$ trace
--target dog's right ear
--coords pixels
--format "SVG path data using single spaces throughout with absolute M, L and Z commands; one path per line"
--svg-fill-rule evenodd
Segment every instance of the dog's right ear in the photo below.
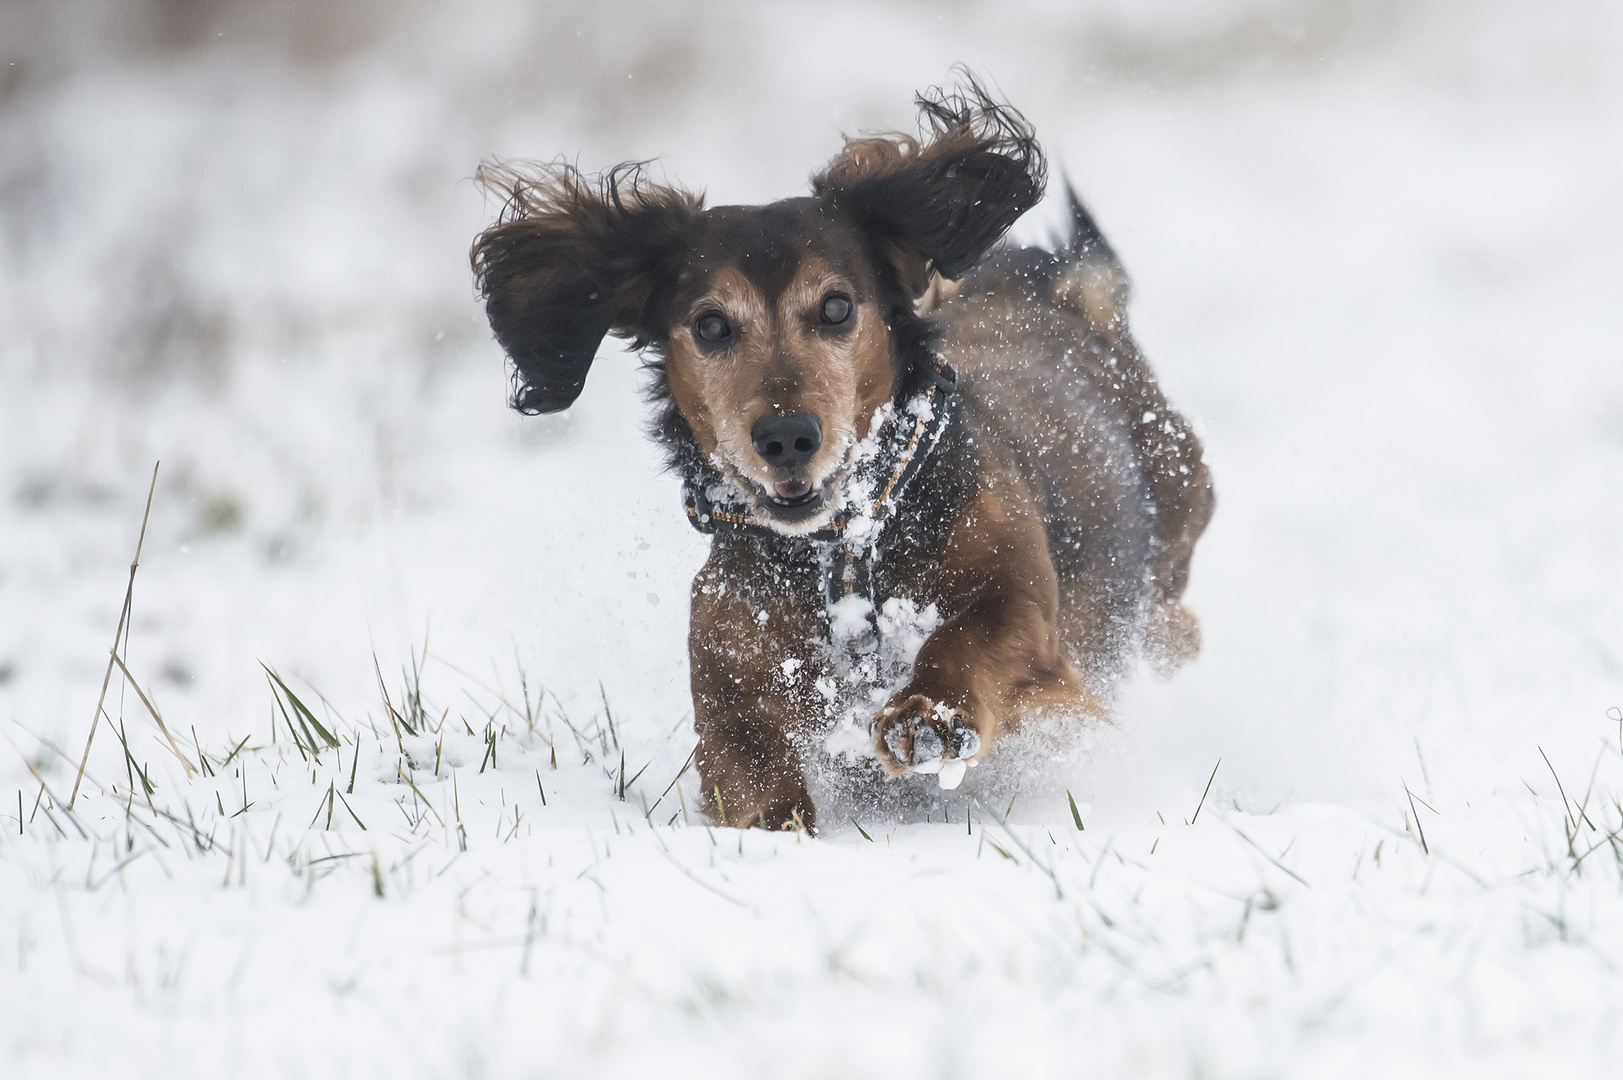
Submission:
M 506 201 L 497 222 L 478 236 L 469 255 L 493 333 L 515 365 L 513 407 L 529 415 L 564 410 L 577 399 L 602 338 L 610 332 L 635 338 L 640 346 L 661 331 L 649 323 L 654 299 L 702 206 L 699 197 L 646 181 L 642 164 L 621 165 L 594 180 L 565 164 L 521 166 L 487 163 L 478 170 L 476 181 Z

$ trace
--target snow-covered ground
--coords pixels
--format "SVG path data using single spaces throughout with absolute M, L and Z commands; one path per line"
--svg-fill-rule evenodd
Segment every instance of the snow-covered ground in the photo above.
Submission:
M 1623 21 L 1607 2 L 1359 4 L 1317 0 L 1060 4 L 201 5 L 35 1 L 0 8 L 0 724 L 0 1076 L 12 1077 L 1053 1076 L 1121 1077 L 1614 1076 L 1623 1046 L 1623 199 Z M 944 80 L 966 60 L 1027 111 L 1135 274 L 1135 326 L 1176 403 L 1201 423 L 1220 494 L 1188 596 L 1206 627 L 1206 652 L 1168 684 L 1146 674 L 1125 691 L 1115 723 L 1070 746 L 1020 745 L 920 816 L 867 807 L 812 838 L 706 829 L 698 819 L 684 653 L 687 582 L 704 555 L 646 438 L 636 362 L 610 344 L 570 414 L 530 420 L 505 412 L 503 366 L 470 290 L 465 248 L 492 210 L 466 179 L 483 156 L 651 157 L 719 203 L 795 194 L 845 131 L 910 125 L 912 89 Z M 173 733 L 176 752 L 116 671 L 74 811 L 66 811 L 101 687 L 154 461 L 162 459 L 123 656 Z M 272 691 L 263 661 L 340 744 L 328 742 Z M 1045 204 L 1016 233 L 1037 240 L 1060 215 Z

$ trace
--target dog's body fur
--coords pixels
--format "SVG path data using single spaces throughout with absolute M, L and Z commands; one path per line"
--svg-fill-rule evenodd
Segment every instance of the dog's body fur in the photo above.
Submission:
M 991 247 L 1042 191 L 1043 159 L 1022 119 L 972 86 L 960 97 L 920 99 L 935 136 L 924 144 L 903 136 L 854 141 L 814 182 L 813 198 L 704 211 L 690 195 L 646 185 L 637 173 L 611 173 L 595 193 L 572 171 L 486 173 L 510 200 L 503 218 L 476 241 L 473 260 L 494 329 L 518 368 L 517 407 L 546 412 L 572 403 L 603 333 L 626 333 L 657 354 L 658 435 L 688 484 L 731 490 L 754 503 L 759 529 L 718 532 L 693 588 L 690 651 L 699 769 L 712 817 L 728 825 L 816 826 L 804 768 L 830 723 L 840 658 L 829 640 L 826 542 L 812 537 L 840 520 L 855 457 L 881 416 L 913 399 L 942 359 L 960 375 L 955 409 L 869 553 L 874 602 L 893 596 L 940 614 L 906 678 L 872 720 L 874 755 L 891 775 L 983 758 L 1028 708 L 1052 704 L 1100 716 L 1124 667 L 1141 653 L 1168 670 L 1198 650 L 1198 627 L 1180 603 L 1193 547 L 1214 506 L 1199 442 L 1163 397 L 1125 327 L 1126 275 L 1073 194 L 1071 239 L 1057 251 Z M 786 455 L 774 431 L 808 434 Z

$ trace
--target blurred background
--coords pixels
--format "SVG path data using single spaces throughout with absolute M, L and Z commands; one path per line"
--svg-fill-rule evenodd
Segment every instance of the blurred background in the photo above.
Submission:
M 564 417 L 523 419 L 504 410 L 506 375 L 471 286 L 466 249 L 496 210 L 468 180 L 481 158 L 567 158 L 590 170 L 641 157 L 720 204 L 797 195 L 846 133 L 913 126 L 912 95 L 965 62 L 1032 118 L 1056 168 L 1075 181 L 1135 277 L 1134 325 L 1177 406 L 1197 419 L 1213 459 L 1220 511 L 1197 557 L 1190 599 L 1206 621 L 1207 653 L 1171 685 L 1142 680 L 1124 699 L 1122 723 L 1153 773 L 1204 774 L 1219 754 L 1236 801 L 1383 798 L 1425 742 L 1447 743 L 1460 771 L 1490 767 L 1529 738 L 1590 746 L 1623 696 L 1623 274 L 1623 9 L 1604 0 L 1104 0 L 1100 2 L 498 3 L 5 0 L 0 6 L 0 719 L 77 747 L 90 720 L 155 460 L 163 460 L 137 590 L 130 656 L 178 727 L 225 733 L 265 722 L 261 659 L 308 679 L 341 706 L 371 697 L 373 650 L 391 670 L 413 645 L 499 680 L 521 665 L 565 702 L 608 693 L 678 763 L 690 744 L 684 646 L 687 579 L 704 556 L 646 439 L 636 362 L 607 343 L 580 404 Z M 1051 198 L 1016 228 L 1017 239 L 1040 241 L 1062 217 Z

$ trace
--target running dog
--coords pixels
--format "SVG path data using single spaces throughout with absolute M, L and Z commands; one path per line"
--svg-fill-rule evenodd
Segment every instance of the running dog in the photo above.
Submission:
M 494 334 L 514 365 L 513 407 L 530 414 L 564 410 L 576 400 L 605 334 L 630 338 L 653 368 L 654 434 L 667 450 L 693 526 L 712 535 L 710 556 L 693 583 L 689 645 L 698 766 L 710 817 L 726 826 L 816 829 L 805 769 L 844 724 L 890 776 L 927 772 L 951 788 L 1035 707 L 1104 716 L 1115 684 L 1141 656 L 1168 673 L 1199 650 L 1199 624 L 1181 604 L 1194 545 L 1210 519 L 1215 499 L 1197 436 L 1167 402 L 1126 327 L 1127 279 L 1116 256 L 1068 185 L 1071 235 L 1051 251 L 999 243 L 1045 190 L 1045 158 L 1026 119 L 973 83 L 919 96 L 923 132 L 855 138 L 811 181 L 811 194 L 760 206 L 704 206 L 700 197 L 652 181 L 636 163 L 590 178 L 568 165 L 481 167 L 479 179 L 505 206 L 472 246 L 472 266 Z

